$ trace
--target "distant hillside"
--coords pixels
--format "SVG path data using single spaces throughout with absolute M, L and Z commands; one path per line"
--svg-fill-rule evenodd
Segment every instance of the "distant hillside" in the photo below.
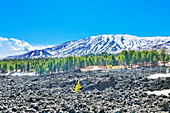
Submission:
M 89 54 L 95 54 L 105 52 L 113 54 L 115 54 L 119 53 L 123 50 L 140 50 L 138 51 L 147 50 L 155 50 L 159 51 L 163 48 L 168 50 L 169 52 L 170 48 L 170 37 L 165 37 L 161 36 L 155 37 L 139 37 L 126 34 L 124 35 L 103 35 L 93 36 L 78 40 L 74 41 L 70 41 L 53 47 L 40 50 L 31 51 L 21 55 L 17 55 L 6 57 L 9 58 L 16 58 L 20 59 L 29 58 L 41 58 L 41 57 L 45 58 L 49 57 L 50 58 L 58 57 L 59 58 L 69 56 L 74 56 L 72 55 L 79 56 L 83 56 Z

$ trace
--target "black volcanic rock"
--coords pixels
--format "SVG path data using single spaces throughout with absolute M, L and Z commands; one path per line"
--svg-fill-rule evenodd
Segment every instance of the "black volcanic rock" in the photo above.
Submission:
M 149 96 L 145 91 L 152 91 L 160 89 L 169 89 L 169 78 L 147 79 L 148 76 L 152 74 L 165 71 L 163 67 L 162 69 L 156 68 L 152 68 L 152 70 L 146 68 L 145 70 L 137 69 L 139 70 L 116 70 L 109 72 L 100 72 L 96 71 L 92 72 L 71 71 L 66 73 L 58 73 L 54 75 L 38 76 L 6 76 L 0 77 L 0 111 L 7 112 L 66 112 L 70 113 L 83 112 L 136 112 L 162 112 L 162 110 L 167 111 L 169 105 L 170 97 L 164 95 L 158 96 L 153 94 Z M 79 80 L 83 88 L 82 88 L 80 93 L 75 93 L 74 88 L 78 80 Z

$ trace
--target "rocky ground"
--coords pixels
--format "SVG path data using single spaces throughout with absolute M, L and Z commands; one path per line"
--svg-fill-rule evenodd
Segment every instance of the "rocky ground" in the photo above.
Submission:
M 155 73 L 165 73 L 165 68 L 152 68 L 151 71 L 148 67 L 148 69 L 141 70 L 143 69 L 133 70 L 117 70 L 110 72 L 92 71 L 94 72 L 82 72 L 78 71 L 64 73 L 60 73 L 55 75 L 37 76 L 0 76 L 0 112 L 16 112 L 20 113 L 25 112 L 41 112 L 45 113 L 52 112 L 70 112 L 68 113 L 82 112 L 86 113 L 93 112 L 101 113 L 105 112 L 114 113 L 122 113 L 126 112 L 131 113 L 136 113 L 141 112 L 145 113 L 158 112 L 158 113 L 167 112 L 168 113 L 170 106 L 170 95 L 168 96 L 161 95 L 161 96 L 152 95 L 148 95 L 145 91 L 151 91 L 163 89 L 170 89 L 170 78 L 160 78 L 153 80 L 147 79 L 148 76 Z M 78 93 L 74 93 L 74 88 L 78 80 L 79 80 L 83 87 L 82 92 Z

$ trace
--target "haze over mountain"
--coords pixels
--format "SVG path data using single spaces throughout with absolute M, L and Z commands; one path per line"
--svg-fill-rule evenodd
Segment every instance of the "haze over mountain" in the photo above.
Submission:
M 163 48 L 167 49 L 169 52 L 170 48 L 170 38 L 169 36 L 147 37 L 139 37 L 126 34 L 122 35 L 104 35 L 92 36 L 78 40 L 74 41 L 70 41 L 59 45 L 43 49 L 41 49 L 30 51 L 24 54 L 11 56 L 5 57 L 8 58 L 17 58 L 21 59 L 26 58 L 39 58 L 43 57 L 44 58 L 48 57 L 52 58 L 56 57 L 60 58 L 61 57 L 71 56 L 75 55 L 76 56 L 80 56 L 92 53 L 97 54 L 95 53 L 100 53 L 105 52 L 114 54 L 119 53 L 123 50 L 134 50 L 138 51 L 147 50 L 155 50 L 159 51 Z M 30 45 L 26 44 L 29 45 L 25 47 L 31 48 Z

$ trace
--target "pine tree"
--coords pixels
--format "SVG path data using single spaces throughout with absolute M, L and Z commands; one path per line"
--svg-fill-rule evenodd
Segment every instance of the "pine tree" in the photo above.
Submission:
M 57 60 L 57 70 L 59 73 L 61 65 L 60 60 Z
M 170 61 L 170 56 L 167 54 L 166 53 L 165 60 L 168 65 L 169 59 Z
M 119 56 L 120 60 L 122 63 L 122 65 L 123 63 L 125 68 L 126 65 L 130 65 L 129 55 L 127 51 L 125 50 L 123 50 L 120 54 Z
M 53 71 L 53 62 L 51 60 L 48 64 L 49 72 L 52 73 Z
M 147 57 L 147 62 L 150 62 L 150 67 L 151 65 L 151 52 L 148 52 Z
M 102 57 L 100 60 L 100 65 L 102 66 L 106 66 L 106 62 L 104 58 Z
M 24 63 L 21 63 L 20 66 L 21 72 L 24 72 L 25 71 L 25 67 Z
M 9 68 L 10 68 L 10 72 L 13 72 L 14 70 L 14 66 L 11 64 Z
M 148 63 L 150 60 L 149 55 L 150 57 L 149 52 L 150 51 L 146 51 L 146 65 L 147 67 Z
M 132 61 L 132 57 L 135 52 L 134 50 L 130 50 L 128 53 L 129 57 L 130 68 L 131 67 L 133 66 L 130 64 L 134 63 Z
M 105 66 L 107 66 L 107 60 L 108 56 L 109 55 L 105 54 L 101 57 L 105 60 L 106 64 Z
M 85 61 L 85 65 L 88 66 L 90 65 L 89 61 L 86 57 Z
M 116 59 L 114 55 L 111 55 L 111 59 L 112 59 L 111 65 L 114 65 L 112 66 L 116 65 Z
M 55 60 L 53 62 L 53 72 L 56 72 L 57 68 L 57 64 Z
M 8 71 L 8 67 L 7 63 L 4 63 L 2 67 L 2 73 L 7 73 Z
M 140 67 L 140 64 L 142 56 L 140 51 L 137 51 L 136 53 L 136 57 L 139 64 Z
M 141 61 L 143 62 L 143 66 L 145 67 L 145 62 L 147 61 L 147 57 L 146 52 L 144 49 L 141 53 L 142 57 Z
M 150 58 L 151 66 L 155 66 L 157 63 L 159 59 L 159 57 L 158 53 L 154 50 L 149 52 Z
M 95 61 L 95 65 L 99 65 L 100 63 L 100 57 L 98 56 L 96 56 L 94 57 Z
M 1 73 L 2 64 L 0 62 L 0 71 Z
M 16 62 L 15 66 L 15 70 L 17 73 L 18 69 L 18 66 Z
M 163 63 L 163 66 L 165 66 L 165 62 L 166 52 L 165 54 L 166 50 L 164 49 L 162 49 L 160 53 L 160 57 Z
M 94 65 L 94 56 L 89 56 L 88 59 L 90 63 L 90 65 Z
M 30 72 L 31 70 L 31 65 L 28 61 L 27 65 L 27 69 L 26 67 L 27 72 Z
M 120 67 L 121 65 L 121 56 L 120 54 L 117 58 L 119 62 Z
M 73 58 L 74 57 L 70 56 L 68 58 L 68 70 L 73 70 Z
M 35 71 L 37 74 L 41 74 L 40 71 L 39 65 L 37 65 L 35 69 Z
M 75 70 L 76 69 L 77 59 L 74 54 L 73 59 L 73 70 Z
M 132 61 L 135 66 L 136 66 L 137 62 L 138 64 L 137 53 L 134 53 L 132 57 Z

